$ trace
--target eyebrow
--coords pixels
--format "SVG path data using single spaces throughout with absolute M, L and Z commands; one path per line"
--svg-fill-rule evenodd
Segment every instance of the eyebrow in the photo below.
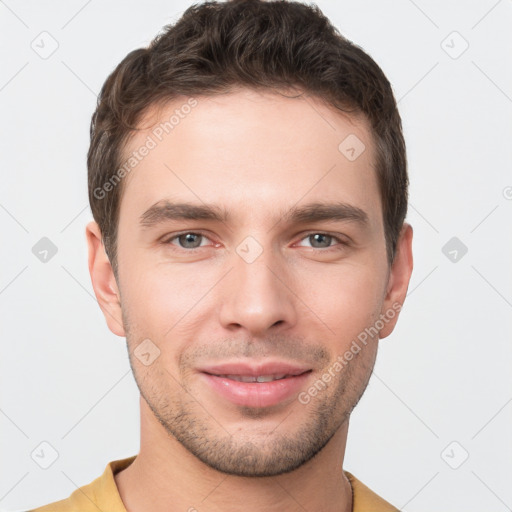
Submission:
M 208 204 L 194 204 L 164 200 L 156 203 L 143 213 L 140 218 L 140 223 L 143 228 L 148 229 L 167 221 L 176 220 L 203 220 L 224 223 L 229 222 L 231 217 L 228 211 L 216 205 Z M 363 226 L 367 226 L 369 222 L 367 213 L 360 208 L 343 202 L 316 202 L 301 206 L 293 206 L 278 216 L 279 222 L 283 221 L 290 224 L 309 223 L 324 221 L 347 221 L 354 222 Z
M 156 203 L 141 215 L 140 220 L 140 224 L 145 228 L 149 228 L 166 221 L 171 220 L 204 220 L 222 222 L 226 222 L 229 218 L 228 213 L 223 209 L 214 205 L 199 205 L 187 203 L 175 203 L 165 200 Z

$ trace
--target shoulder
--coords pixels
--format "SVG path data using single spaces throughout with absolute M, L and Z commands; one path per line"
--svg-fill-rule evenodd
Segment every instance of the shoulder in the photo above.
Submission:
M 131 464 L 136 456 L 132 456 L 124 459 L 109 462 L 104 470 L 103 474 L 88 484 L 76 489 L 69 497 L 31 510 L 28 512 L 98 512 L 98 510 L 107 510 L 110 512 L 127 512 L 119 495 L 115 482 L 114 475 Z
M 378 495 L 348 471 L 344 470 L 344 472 L 348 479 L 352 487 L 353 497 L 353 512 L 399 512 L 399 509 L 395 507 Z

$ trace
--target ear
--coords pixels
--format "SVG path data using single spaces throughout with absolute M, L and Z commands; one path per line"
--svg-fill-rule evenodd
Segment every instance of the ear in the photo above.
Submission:
M 379 338 L 385 338 L 392 332 L 397 322 L 399 314 L 405 300 L 413 266 L 412 244 L 413 232 L 411 225 L 404 223 L 401 230 L 397 244 L 395 258 L 390 270 L 385 299 L 382 306 L 381 313 L 381 319 L 383 319 L 384 326 L 380 331 Z
M 88 261 L 89 271 L 94 291 L 99 305 L 105 317 L 108 327 L 114 334 L 124 337 L 125 333 L 122 318 L 122 312 L 119 292 L 111 264 L 105 251 L 99 226 L 96 222 L 92 221 L 86 225 L 86 234 L 88 249 Z

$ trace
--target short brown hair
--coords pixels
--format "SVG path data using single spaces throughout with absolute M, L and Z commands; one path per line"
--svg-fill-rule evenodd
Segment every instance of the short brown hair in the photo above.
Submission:
M 93 216 L 100 228 L 105 249 L 117 278 L 117 258 L 116 243 L 122 181 L 115 187 L 123 146 L 149 107 L 167 102 L 177 96 L 210 95 L 228 92 L 235 87 L 280 91 L 292 87 L 309 94 L 344 112 L 363 114 L 370 121 L 376 149 L 376 170 L 382 205 L 388 263 L 393 263 L 398 238 L 407 212 L 408 184 L 406 152 L 400 117 L 390 83 L 374 60 L 359 47 L 341 35 L 315 4 L 306 5 L 295 1 L 232 0 L 227 2 L 208 1 L 190 6 L 175 24 L 168 25 L 147 47 L 131 51 L 108 77 L 101 90 L 90 127 L 91 141 L 87 159 L 89 199 Z

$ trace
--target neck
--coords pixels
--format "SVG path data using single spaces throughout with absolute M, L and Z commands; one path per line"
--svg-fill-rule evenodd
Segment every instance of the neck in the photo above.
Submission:
M 139 453 L 133 463 L 114 477 L 122 500 L 128 512 L 140 512 L 150 509 L 154 512 L 186 511 L 195 512 L 206 509 L 212 512 L 228 512 L 239 510 L 242 502 L 246 512 L 266 510 L 284 512 L 300 510 L 320 510 L 328 512 L 350 512 L 352 508 L 352 492 L 350 484 L 342 471 L 348 430 L 348 419 L 338 430 L 328 443 L 317 455 L 294 471 L 273 477 L 242 477 L 221 473 L 207 466 L 184 448 L 174 437 L 170 436 L 155 418 L 145 401 L 141 398 L 141 445 Z

